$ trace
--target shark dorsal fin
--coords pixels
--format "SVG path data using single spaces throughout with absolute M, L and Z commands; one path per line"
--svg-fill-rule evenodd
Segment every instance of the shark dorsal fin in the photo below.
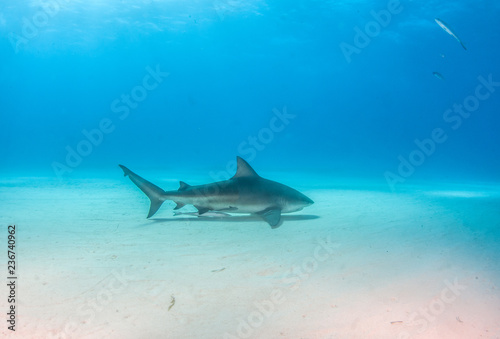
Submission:
M 233 179 L 235 178 L 248 177 L 259 177 L 259 176 L 253 169 L 245 160 L 238 156 L 237 157 L 237 169 L 236 173 L 233 177 Z
M 179 191 L 183 191 L 191 187 L 190 185 L 182 181 L 180 181 L 180 186 L 178 190 Z

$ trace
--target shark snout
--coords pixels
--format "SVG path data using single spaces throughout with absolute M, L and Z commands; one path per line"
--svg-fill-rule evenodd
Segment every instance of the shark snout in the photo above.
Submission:
M 314 201 L 311 199 L 305 196 L 305 202 L 306 206 L 308 206 L 314 204 Z
M 301 208 L 309 206 L 315 203 L 314 202 L 314 201 L 308 197 L 301 193 L 298 199 L 297 200 L 296 204 L 300 206 Z

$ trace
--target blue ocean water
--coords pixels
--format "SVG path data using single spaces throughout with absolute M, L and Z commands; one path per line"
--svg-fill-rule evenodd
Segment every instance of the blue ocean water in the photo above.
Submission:
M 268 1 L 84 1 L 49 0 L 3 3 L 0 8 L 2 121 L 0 133 L 2 173 L 64 177 L 75 176 L 90 170 L 101 172 L 118 171 L 117 163 L 168 170 L 178 168 L 199 168 L 204 171 L 222 168 L 237 155 L 267 169 L 327 172 L 336 176 L 365 177 L 385 182 L 388 171 L 406 180 L 498 181 L 500 170 L 498 118 L 500 69 L 498 3 L 489 1 Z M 436 128 L 441 128 L 446 138 L 422 158 L 414 154 L 414 170 L 397 172 L 403 158 L 409 160 L 412 151 L 420 150 L 414 141 L 429 139 Z M 467 51 L 435 22 L 435 18 L 443 19 L 465 44 Z M 474 99 L 476 88 L 482 84 L 478 77 L 494 84 L 484 92 L 485 99 Z M 465 112 L 445 113 L 455 105 L 466 105 Z M 288 112 L 288 119 L 275 121 L 275 111 Z M 432 72 L 441 73 L 443 80 L 434 76 Z
M 500 46 L 500 1 L 236 0 L 20 0 L 0 3 L 0 226 L 16 226 L 15 271 L 18 290 L 3 284 L 2 296 L 15 295 L 16 301 L 0 303 L 7 320 L 0 328 L 1 338 L 284 338 L 288 339 L 387 338 L 499 338 L 500 226 Z M 272 228 L 258 216 L 226 214 L 199 217 L 191 205 L 173 211 L 176 204 L 168 199 L 151 219 L 146 219 L 150 201 L 122 174 L 121 163 L 166 190 L 178 190 L 180 179 L 194 185 L 227 179 L 235 173 L 237 155 L 245 160 L 262 176 L 293 187 L 315 201 L 303 210 L 281 216 L 283 225 Z M 0 237 L 2 252 L 13 241 L 4 231 Z

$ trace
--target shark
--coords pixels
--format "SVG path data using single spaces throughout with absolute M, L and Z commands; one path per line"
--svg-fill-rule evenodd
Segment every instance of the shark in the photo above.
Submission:
M 202 185 L 190 185 L 182 181 L 178 190 L 166 191 L 141 177 L 123 165 L 118 165 L 130 179 L 150 200 L 150 207 L 147 218 L 152 217 L 166 200 L 170 200 L 176 202 L 175 211 L 188 204 L 193 205 L 198 211 L 198 217 L 210 212 L 249 213 L 259 216 L 274 229 L 280 226 L 282 213 L 297 212 L 315 202 L 300 192 L 286 185 L 260 177 L 256 172 L 244 159 L 237 156 L 237 169 L 235 175 L 230 179 Z

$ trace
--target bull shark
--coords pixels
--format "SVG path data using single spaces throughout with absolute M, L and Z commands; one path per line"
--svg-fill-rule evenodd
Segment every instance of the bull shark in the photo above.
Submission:
M 153 217 L 165 200 L 172 200 L 177 204 L 173 210 L 177 210 L 188 204 L 193 205 L 198 211 L 199 217 L 208 212 L 252 213 L 259 216 L 269 224 L 272 228 L 276 228 L 280 225 L 282 213 L 296 212 L 314 203 L 311 199 L 298 191 L 281 183 L 262 178 L 254 170 L 243 158 L 237 156 L 237 170 L 235 175 L 228 180 L 202 185 L 189 185 L 181 181 L 178 191 L 166 191 L 146 180 L 133 172 L 123 165 L 119 165 L 124 172 L 124 176 L 128 176 L 135 185 L 147 195 L 151 203 L 147 218 Z

